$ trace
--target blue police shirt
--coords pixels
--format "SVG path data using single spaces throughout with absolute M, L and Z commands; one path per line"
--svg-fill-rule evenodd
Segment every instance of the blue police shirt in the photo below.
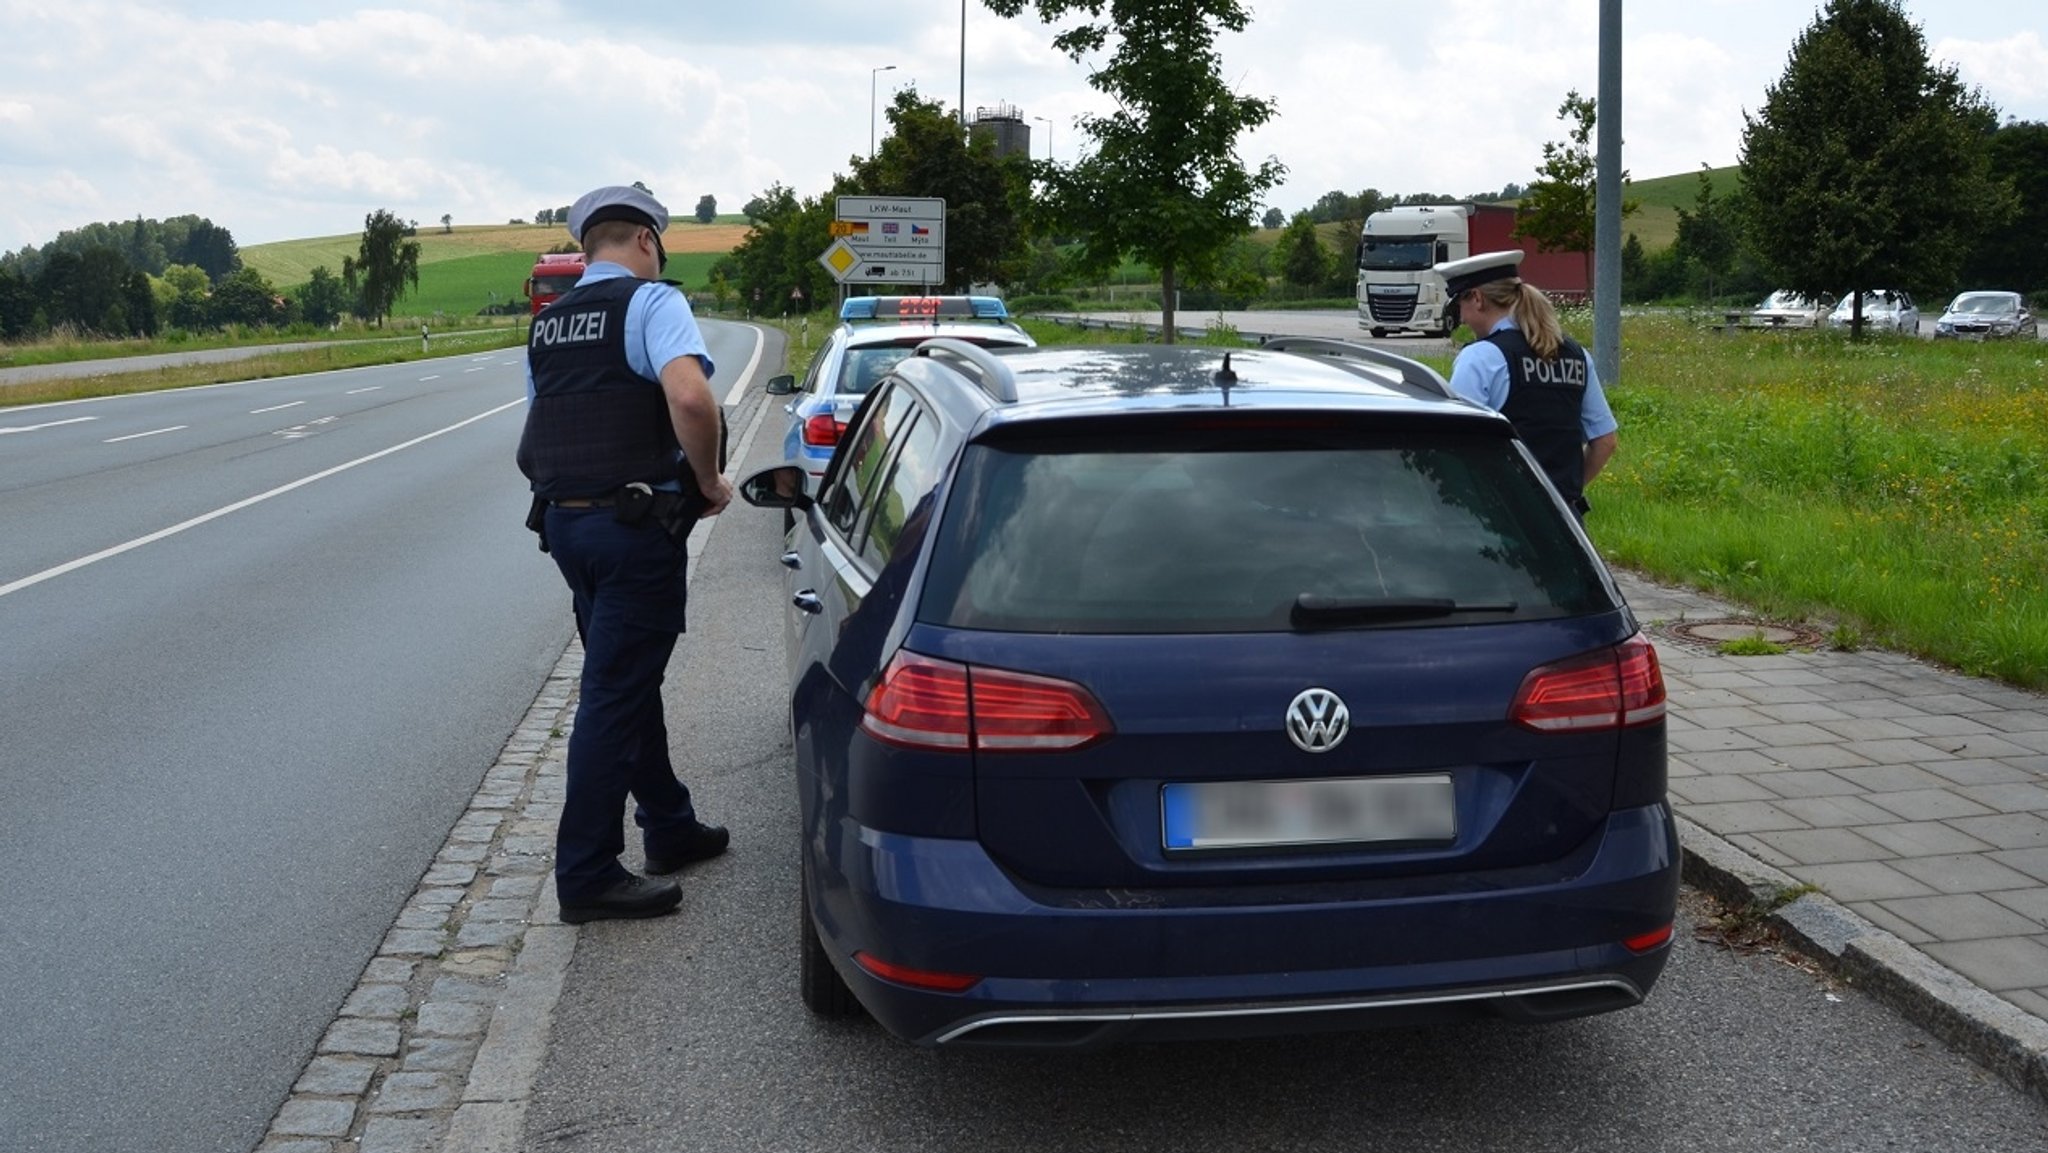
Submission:
M 1457 355 L 1449 383 L 1455 394 L 1498 412 L 1507 401 L 1510 387 L 1509 369 L 1505 355 L 1498 346 L 1480 339 L 1467 346 Z M 1582 432 L 1588 441 L 1616 431 L 1619 424 L 1612 414 L 1588 351 L 1587 356 L 1587 386 L 1581 409 Z M 1487 335 L 1505 329 L 1518 328 L 1512 317 L 1504 317 Z
M 653 381 L 659 381 L 659 369 L 682 355 L 696 356 L 708 380 L 716 368 L 683 293 L 661 283 L 648 283 L 637 289 L 626 311 L 624 342 L 628 365 L 635 373 Z M 578 285 L 634 274 L 616 262 L 600 261 L 590 265 Z M 526 395 L 530 403 L 536 394 L 529 363 L 526 381 Z

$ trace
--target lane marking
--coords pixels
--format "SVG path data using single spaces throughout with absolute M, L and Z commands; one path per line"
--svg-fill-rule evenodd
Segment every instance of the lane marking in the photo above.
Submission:
M 302 405 L 305 401 L 294 401 L 252 410 L 250 410 L 250 415 L 264 414 Z
M 345 391 L 345 395 L 354 395 L 381 390 L 383 386 L 371 386 L 369 387 L 349 390 Z
M 418 378 L 421 382 L 432 381 L 440 378 L 438 374 Z
M 760 328 L 752 326 L 740 326 L 745 328 L 753 334 L 755 341 L 754 350 L 745 368 L 724 396 L 722 404 L 730 405 L 737 403 L 734 398 L 746 387 L 759 365 L 765 346 L 765 338 Z
M 485 369 L 491 366 L 486 365 L 482 366 L 468 368 L 463 371 L 466 373 L 472 373 L 487 370 Z
M 440 429 L 241 500 L 149 534 L 0 586 L 2 597 L 175 535 L 338 474 L 437 438 L 526 403 L 523 397 Z
M 190 426 L 180 425 L 151 431 L 121 436 L 104 440 L 104 444 L 111 444 L 183 430 Z
M 0 427 L 0 435 L 24 432 L 29 432 L 66 425 L 86 422 L 100 419 L 92 416 L 85 416 L 27 426 Z

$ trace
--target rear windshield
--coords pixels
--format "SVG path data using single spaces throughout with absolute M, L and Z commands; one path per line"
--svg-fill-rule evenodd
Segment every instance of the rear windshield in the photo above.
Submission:
M 955 627 L 1018 632 L 1141 633 L 1285 631 L 1298 626 L 1297 601 L 1305 596 L 1366 606 L 1411 601 L 1449 603 L 1445 611 L 1417 616 L 1391 614 L 1372 628 L 1578 616 L 1614 607 L 1594 565 L 1535 474 L 1505 438 L 1451 436 L 1368 437 L 1332 431 L 1248 439 L 1246 434 L 1189 433 L 1093 442 L 1055 441 L 970 445 L 949 500 L 918 618 Z

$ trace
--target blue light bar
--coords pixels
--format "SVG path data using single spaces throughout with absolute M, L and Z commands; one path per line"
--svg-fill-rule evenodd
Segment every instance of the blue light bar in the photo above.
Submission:
M 937 296 L 915 297 L 891 296 L 850 297 L 842 305 L 839 318 L 844 321 L 889 321 L 901 323 L 931 322 L 957 319 L 1007 320 L 1009 315 L 1002 299 L 988 296 Z

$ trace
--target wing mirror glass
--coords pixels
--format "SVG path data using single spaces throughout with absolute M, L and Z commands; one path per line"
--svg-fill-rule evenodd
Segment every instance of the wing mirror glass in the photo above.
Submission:
M 768 468 L 752 474 L 741 481 L 738 491 L 743 500 L 758 507 L 806 510 L 813 504 L 808 490 L 810 477 L 801 465 L 786 464 Z
M 796 379 L 793 374 L 781 374 L 769 378 L 766 382 L 765 388 L 767 395 L 788 395 L 797 392 Z

